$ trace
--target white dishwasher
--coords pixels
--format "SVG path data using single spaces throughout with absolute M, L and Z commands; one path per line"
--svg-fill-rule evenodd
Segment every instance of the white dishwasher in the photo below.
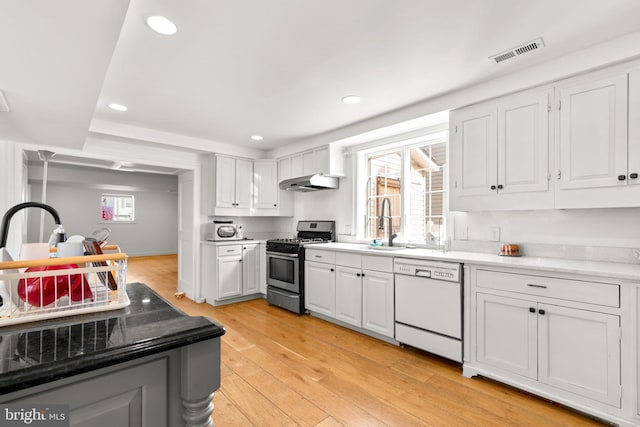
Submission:
M 394 258 L 395 286 L 395 339 L 400 342 L 462 363 L 462 302 L 461 265 L 457 263 L 399 258 Z

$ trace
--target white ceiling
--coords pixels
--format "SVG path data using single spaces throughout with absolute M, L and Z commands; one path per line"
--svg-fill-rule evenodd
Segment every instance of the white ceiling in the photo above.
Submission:
M 210 141 L 267 150 L 311 138 L 461 88 L 535 65 L 592 45 L 640 30 L 640 0 L 379 0 L 131 0 L 127 11 L 127 0 L 0 0 L 0 84 L 12 111 L 0 114 L 0 138 L 81 149 L 92 121 L 113 126 L 146 128 Z M 492 64 L 487 57 L 542 36 L 547 48 L 498 65 Z M 172 37 L 155 34 L 144 24 L 145 16 L 163 14 L 177 23 L 178 33 Z M 363 103 L 345 106 L 340 99 L 347 94 L 360 94 Z M 105 106 L 112 101 L 129 106 L 126 113 L 113 112 Z M 249 140 L 254 133 L 265 136 L 260 144 Z

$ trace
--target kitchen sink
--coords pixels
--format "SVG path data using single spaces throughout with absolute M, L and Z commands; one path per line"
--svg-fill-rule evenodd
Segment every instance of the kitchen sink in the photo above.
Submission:
M 408 249 L 413 249 L 408 247 L 402 246 L 368 246 L 368 249 L 374 250 L 389 251 L 401 250 Z

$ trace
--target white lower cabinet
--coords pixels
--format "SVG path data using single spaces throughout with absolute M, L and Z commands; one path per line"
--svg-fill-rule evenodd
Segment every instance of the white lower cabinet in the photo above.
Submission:
M 363 280 L 362 303 L 363 307 L 362 320 L 362 327 L 388 337 L 394 338 L 394 277 L 392 273 L 367 270 L 363 270 Z
M 242 260 L 242 254 L 237 255 L 221 256 L 217 257 L 217 280 L 219 292 L 218 293 L 218 299 L 228 298 L 242 295 L 242 268 L 241 264 Z
M 633 285 L 633 302 L 634 322 L 635 331 L 633 339 L 634 343 L 633 348 L 634 357 L 632 359 L 635 369 L 631 371 L 635 380 L 631 383 L 635 386 L 634 394 L 635 392 L 635 410 L 633 411 L 637 424 L 640 425 L 640 284 Z
M 627 311 L 621 304 L 621 289 L 626 285 L 598 277 L 593 277 L 495 267 L 470 266 L 470 284 L 469 288 L 470 314 L 465 320 L 471 324 L 464 329 L 469 331 L 469 360 L 464 363 L 463 372 L 466 377 L 471 377 L 479 374 L 508 383 L 591 414 L 623 424 L 624 415 L 622 385 L 629 368 L 624 363 L 623 350 L 622 329 Z M 640 292 L 637 298 L 640 306 Z
M 259 247 L 257 243 L 250 244 L 243 244 L 242 261 L 242 289 L 243 295 L 253 294 L 260 292 L 260 268 Z
M 312 312 L 324 315 L 360 329 L 390 338 L 394 338 L 394 293 L 393 258 L 382 256 L 370 256 L 344 252 L 337 252 L 318 250 L 307 250 L 307 258 L 315 261 L 305 261 L 305 278 L 306 308 Z
M 620 331 L 619 316 L 517 299 L 478 293 L 477 298 L 477 359 L 481 362 L 592 399 L 620 407 L 620 348 L 619 335 Z
M 310 261 L 305 261 L 305 308 L 311 311 L 319 313 L 331 317 L 335 317 L 335 270 L 333 265 L 329 264 Z
M 266 295 L 267 283 L 267 273 L 266 246 L 266 242 L 262 242 L 258 244 L 259 273 L 258 280 L 259 285 L 259 290 L 262 294 Z
M 201 259 L 202 273 L 201 277 L 202 295 L 209 304 L 216 305 L 218 301 L 233 302 L 235 298 L 245 297 L 251 295 L 261 293 L 261 270 L 260 249 L 261 245 L 256 242 L 240 244 L 219 244 L 203 243 L 201 247 Z
M 362 298 L 363 294 L 362 285 L 362 271 L 358 268 L 340 266 L 336 266 L 336 318 L 342 321 L 358 327 L 362 327 Z
M 530 378 L 537 378 L 537 315 L 528 311 L 532 305 L 529 301 L 483 294 L 477 294 L 477 361 Z

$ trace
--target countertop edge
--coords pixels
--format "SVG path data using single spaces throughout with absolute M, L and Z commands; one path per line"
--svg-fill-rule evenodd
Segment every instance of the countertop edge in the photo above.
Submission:
M 635 281 L 640 280 L 640 264 L 617 263 L 613 262 L 534 257 L 506 257 L 491 254 L 455 251 L 443 252 L 427 249 L 404 249 L 396 251 L 389 251 L 369 249 L 364 245 L 349 243 L 333 242 L 305 245 L 305 249 L 311 249 L 342 252 L 358 253 L 362 255 L 420 259 L 427 259 L 441 261 L 457 262 L 467 264 L 510 268 L 531 269 L 549 272 L 594 276 L 612 279 Z
M 8 386 L 0 386 L 0 395 L 17 391 L 27 388 L 54 381 L 102 368 L 137 359 L 210 339 L 221 337 L 226 332 L 224 328 L 212 322 L 211 324 L 202 326 L 187 332 L 154 338 L 132 345 L 128 345 L 98 354 L 90 354 L 85 357 L 75 358 L 71 361 L 65 362 L 55 362 L 33 367 L 26 371 L 17 371 L 13 373 L 7 373 L 3 375 L 3 383 Z

